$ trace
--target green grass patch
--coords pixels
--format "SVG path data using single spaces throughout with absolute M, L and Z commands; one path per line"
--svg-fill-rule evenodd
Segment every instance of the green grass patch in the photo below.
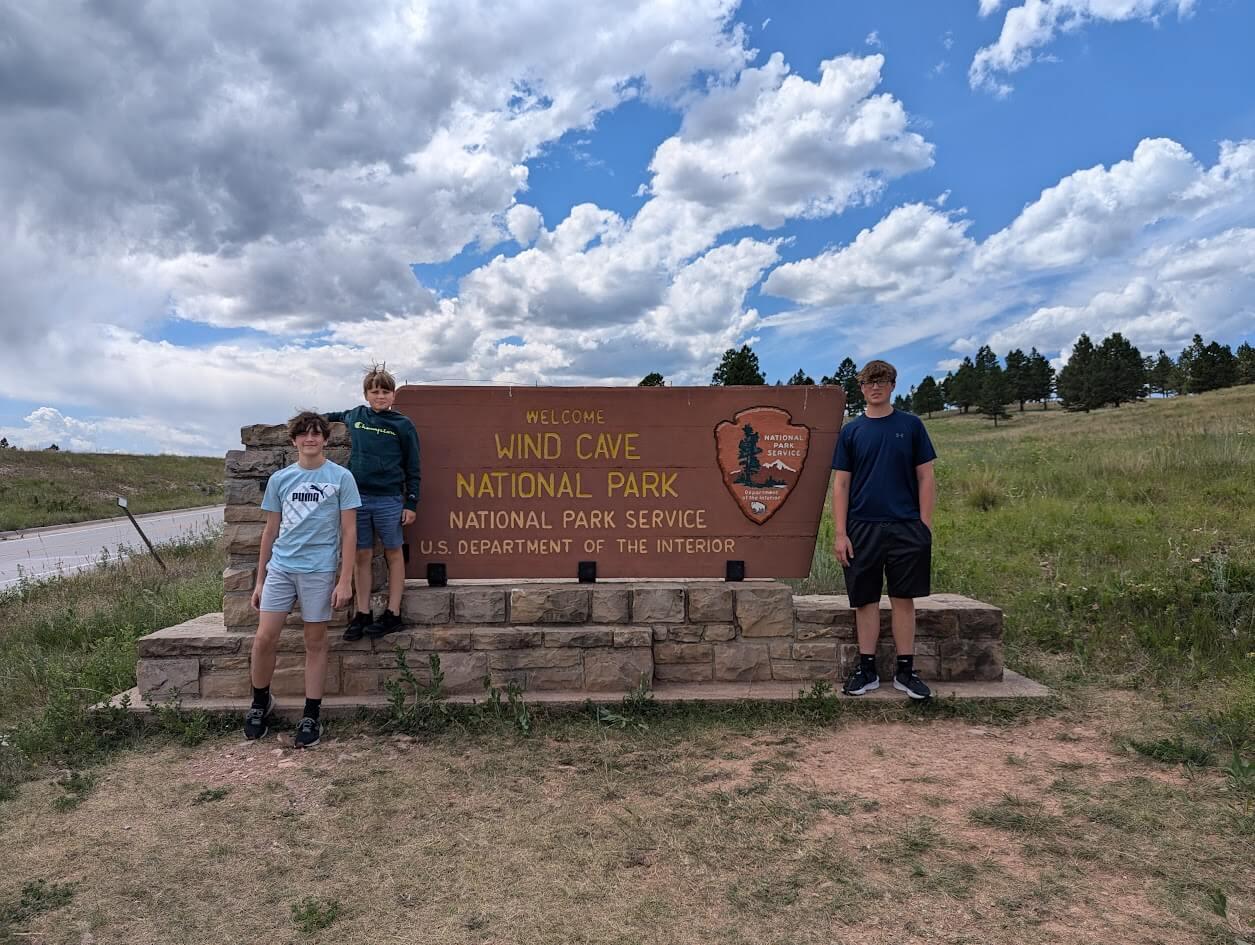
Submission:
M 4 531 L 114 517 L 118 514 L 116 497 L 127 497 L 130 510 L 136 514 L 218 504 L 223 501 L 223 469 L 221 457 L 195 457 L 0 450 L 0 532 Z
M 1169 764 L 1182 764 L 1200 767 L 1215 766 L 1216 759 L 1213 753 L 1203 747 L 1186 742 L 1180 735 L 1174 737 L 1150 740 L 1128 739 L 1128 746 L 1139 754 L 1157 761 Z
M 0 945 L 14 945 L 30 940 L 21 930 L 30 920 L 68 905 L 73 900 L 74 890 L 73 884 L 50 883 L 42 879 L 25 883 L 17 895 L 9 899 L 0 900 Z

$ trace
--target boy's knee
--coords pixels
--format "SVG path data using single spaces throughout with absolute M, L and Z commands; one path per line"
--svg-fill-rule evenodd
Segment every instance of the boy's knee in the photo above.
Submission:
M 359 564 L 365 564 L 370 562 L 373 556 L 373 548 L 357 548 L 355 554 L 355 561 Z
M 326 623 L 306 623 L 304 626 L 304 641 L 307 650 L 318 650 L 327 648 L 327 627 Z

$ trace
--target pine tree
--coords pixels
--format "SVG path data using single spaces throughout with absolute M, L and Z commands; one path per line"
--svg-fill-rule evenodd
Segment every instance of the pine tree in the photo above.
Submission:
M 742 427 L 744 435 L 738 446 L 738 464 L 742 467 L 742 471 L 735 480 L 738 484 L 754 485 L 754 475 L 762 468 L 758 456 L 764 451 L 758 445 L 759 435 L 750 424 L 746 424 Z
M 1238 361 L 1229 345 L 1221 345 L 1216 340 L 1207 345 L 1207 356 L 1213 370 L 1213 375 L 1217 389 L 1232 387 L 1237 383 L 1238 371 Z
M 1236 375 L 1236 383 L 1242 385 L 1255 383 L 1255 347 L 1244 341 L 1238 348 L 1236 354 L 1237 368 Z
M 791 386 L 810 386 L 816 383 L 803 369 L 799 368 L 791 378 L 786 383 Z
M 1032 398 L 1032 379 L 1029 359 L 1021 349 L 1014 349 L 1007 354 L 1005 360 L 1006 364 L 1005 375 L 1010 401 L 1018 401 L 1020 412 L 1024 411 L 1026 402 Z
M 660 387 L 665 386 L 664 376 L 657 372 L 651 372 L 644 377 L 637 386 L 646 387 Z
M 1083 333 L 1077 340 L 1067 363 L 1059 373 L 1057 385 L 1059 395 L 1065 409 L 1073 411 L 1078 410 L 1088 411 L 1100 405 L 1101 401 L 1096 402 L 1093 382 L 1095 370 L 1099 367 L 1097 352 L 1087 334 Z
M 987 374 L 994 368 L 999 367 L 999 358 L 989 345 L 983 345 L 977 351 L 974 362 L 974 367 L 981 386 Z
M 999 365 L 995 363 L 985 367 L 984 376 L 981 383 L 981 391 L 979 401 L 979 408 L 982 415 L 992 419 L 996 428 L 999 419 L 1006 419 L 1009 415 L 1004 407 L 1008 397 L 1008 387 L 1005 374 Z
M 912 399 L 911 395 L 903 395 L 899 394 L 894 397 L 893 404 L 894 409 L 909 413 L 912 412 Z
M 1221 345 L 1215 341 L 1205 344 L 1199 334 L 1195 334 L 1189 346 L 1180 354 L 1179 365 L 1185 380 L 1185 388 L 1190 393 L 1199 393 L 1231 386 L 1236 383 L 1238 374 L 1238 361 L 1228 345 Z
M 965 357 L 951 380 L 950 389 L 951 402 L 958 406 L 962 413 L 966 414 L 971 406 L 977 403 L 980 397 L 982 379 L 979 375 L 970 357 Z
M 862 412 L 866 405 L 857 377 L 858 371 L 856 363 L 847 356 L 841 362 L 833 376 L 824 376 L 821 383 L 828 385 L 842 386 L 846 399 L 846 413 L 850 416 L 854 416 Z
M 1097 350 L 1097 363 L 1093 378 L 1093 396 L 1101 404 L 1111 403 L 1118 408 L 1122 403 L 1135 401 L 1146 397 L 1146 372 L 1141 353 L 1121 333 L 1115 332 L 1103 341 Z
M 1030 379 L 1030 400 L 1041 403 L 1044 411 L 1048 407 L 1048 403 L 1055 387 L 1055 370 L 1046 357 L 1040 353 L 1033 346 L 1028 357 L 1028 372 Z
M 930 375 L 922 380 L 912 396 L 912 405 L 916 414 L 922 413 L 930 417 L 932 412 L 944 409 L 944 404 L 941 391 L 935 379 Z
M 721 362 L 713 374 L 711 384 L 724 386 L 741 385 L 765 385 L 765 377 L 760 370 L 757 356 L 748 345 L 743 345 L 740 350 L 730 348 L 724 354 Z
M 946 376 L 938 383 L 938 389 L 942 399 L 943 405 L 950 405 L 955 402 L 952 395 L 953 377 L 952 372 L 947 372 Z
M 1152 392 L 1158 392 L 1162 397 L 1166 397 L 1169 392 L 1174 389 L 1174 376 L 1176 369 L 1172 360 L 1163 349 L 1159 349 L 1157 357 L 1146 359 L 1153 362 L 1147 373 L 1149 385 Z

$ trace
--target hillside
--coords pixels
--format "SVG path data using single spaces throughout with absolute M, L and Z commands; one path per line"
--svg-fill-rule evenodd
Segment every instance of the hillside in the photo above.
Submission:
M 976 415 L 945 414 L 925 421 L 938 451 L 939 502 L 934 532 L 934 590 L 967 594 L 1006 609 L 1009 641 L 1022 666 L 1044 653 L 1069 653 L 1107 674 L 1153 668 L 1183 674 L 1222 667 L 1255 673 L 1255 590 L 1255 385 L 1080 414 L 1030 409 L 997 426 Z M 831 554 L 831 521 L 826 514 L 814 568 L 805 586 L 819 590 L 839 590 L 842 578 Z
M 116 497 L 125 495 L 134 514 L 216 504 L 223 500 L 223 463 L 222 458 L 3 450 L 0 454 L 0 532 L 17 529 L 111 517 L 118 514 Z

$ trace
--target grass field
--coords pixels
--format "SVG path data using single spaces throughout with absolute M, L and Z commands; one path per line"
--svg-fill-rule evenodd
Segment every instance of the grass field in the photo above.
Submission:
M 223 497 L 223 471 L 222 458 L 0 450 L 0 532 L 111 517 L 118 514 L 116 497 L 126 497 L 134 514 L 217 504 Z
M 553 716 L 519 705 L 452 710 L 436 702 L 423 712 L 334 724 L 322 749 L 299 755 L 286 732 L 256 745 L 204 717 L 165 711 L 147 733 L 122 714 L 87 716 L 85 705 L 131 684 L 137 636 L 217 606 L 221 552 L 208 543 L 180 549 L 169 577 L 142 561 L 0 598 L 0 799 L 0 942 L 112 942 L 615 943 L 1118 943 L 1255 942 L 1255 589 L 1253 585 L 1255 388 L 1079 415 L 1031 412 L 997 428 L 972 416 L 930 421 L 941 458 L 934 587 L 991 600 L 1007 610 L 1009 665 L 1050 683 L 1060 696 L 1048 703 L 910 705 L 837 701 L 816 692 L 787 705 L 664 708 L 636 699 L 614 710 Z M 808 589 L 839 588 L 827 522 Z

